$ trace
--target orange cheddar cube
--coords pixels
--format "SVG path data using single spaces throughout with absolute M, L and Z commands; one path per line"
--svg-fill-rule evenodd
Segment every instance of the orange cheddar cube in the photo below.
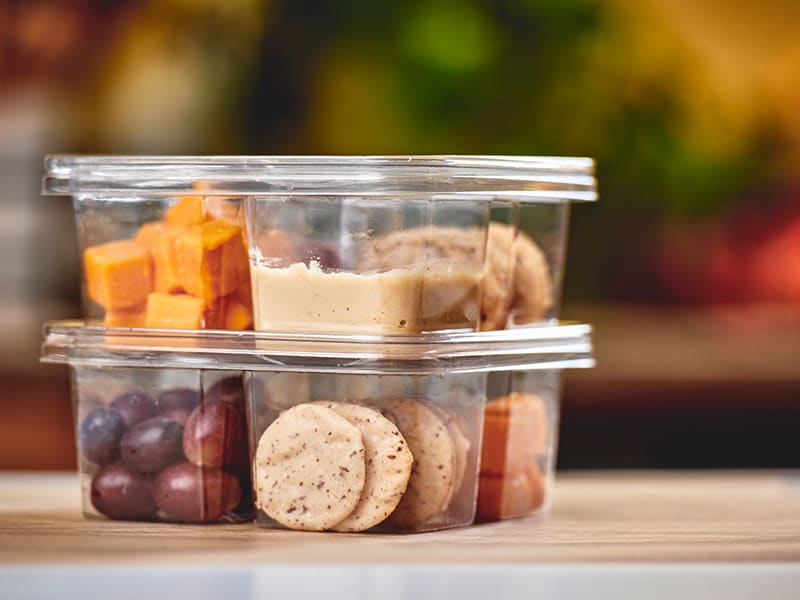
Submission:
M 179 229 L 202 223 L 204 219 L 204 201 L 202 196 L 185 196 L 166 210 L 165 217 L 165 221 L 168 227 Z
M 239 301 L 235 294 L 232 294 L 227 304 L 225 312 L 224 329 L 233 330 L 246 330 L 252 328 L 253 324 L 253 318 L 252 311 L 246 306 Z
M 201 328 L 203 321 L 204 305 L 201 299 L 185 294 L 167 294 L 156 292 L 149 294 L 147 301 L 146 326 L 153 328 L 167 328 L 196 329 Z
M 203 319 L 203 327 L 209 329 L 224 329 L 226 305 L 227 303 L 228 297 L 220 297 L 206 304 L 204 308 Z
M 154 271 L 154 288 L 156 292 L 167 293 L 175 293 L 182 292 L 183 288 L 178 273 L 175 257 L 174 246 L 177 235 L 170 231 L 165 230 L 157 241 L 152 251 Z
M 150 255 L 145 247 L 130 240 L 120 240 L 87 248 L 84 253 L 84 269 L 87 293 L 90 299 L 102 306 L 107 310 L 128 309 L 145 303 L 152 288 L 152 268 Z
M 188 228 L 179 234 L 174 243 L 174 254 L 177 273 L 182 286 L 187 292 L 202 299 L 207 303 L 237 290 L 249 278 L 249 265 L 241 228 L 222 220 L 216 219 Z
M 146 327 L 146 306 L 142 305 L 129 309 L 107 310 L 105 316 L 104 321 L 104 325 L 108 327 Z
M 164 224 L 160 222 L 151 222 L 144 224 L 140 227 L 134 240 L 137 243 L 146 248 L 151 252 L 153 252 L 161 237 L 167 229 Z
M 239 302 L 251 313 L 253 312 L 253 304 L 252 291 L 249 273 L 245 273 L 245 280 L 236 291 L 236 296 Z
M 246 306 L 240 301 L 236 292 L 224 297 L 219 298 L 207 305 L 204 315 L 204 327 L 211 329 L 244 330 L 252 328 L 252 310 Z

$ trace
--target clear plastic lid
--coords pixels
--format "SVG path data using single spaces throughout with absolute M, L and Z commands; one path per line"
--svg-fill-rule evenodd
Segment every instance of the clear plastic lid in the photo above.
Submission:
M 385 198 L 442 196 L 447 197 L 498 196 L 529 202 L 591 201 L 597 198 L 593 159 L 587 158 L 491 156 L 234 156 L 94 156 L 52 155 L 45 158 L 43 193 L 56 195 L 73 194 L 103 195 L 110 198 L 137 195 L 172 195 L 198 192 L 200 186 L 204 195 L 351 196 Z
M 257 332 L 236 332 L 205 330 L 146 329 L 88 326 L 79 321 L 62 321 L 45 324 L 42 357 L 43 362 L 62 363 L 85 367 L 140 367 L 345 373 L 358 374 L 432 374 L 544 369 L 585 368 L 594 366 L 590 325 L 573 323 L 537 326 L 488 332 L 427 334 L 419 336 L 328 335 Z

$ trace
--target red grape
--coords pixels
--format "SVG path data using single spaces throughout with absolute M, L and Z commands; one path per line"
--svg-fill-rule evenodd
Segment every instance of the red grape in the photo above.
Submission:
M 167 468 L 156 477 L 153 486 L 153 492 L 156 503 L 169 519 L 182 522 L 207 522 L 217 520 L 223 515 L 231 511 L 239 504 L 241 497 L 241 488 L 238 480 L 230 474 L 218 469 L 205 469 L 189 463 L 180 463 Z
M 146 478 L 122 464 L 112 464 L 104 467 L 97 472 L 92 481 L 91 488 L 91 501 L 94 507 L 101 513 L 112 519 L 147 519 L 152 518 L 157 509 L 151 493 L 151 484 Z
M 244 424 L 240 413 L 228 402 L 213 402 L 215 403 L 200 405 L 191 415 L 185 425 L 183 439 L 183 449 L 187 458 L 196 465 L 208 467 L 235 465 L 246 459 L 246 439 L 244 433 Z
M 206 404 L 217 402 L 227 402 L 239 407 L 243 407 L 245 396 L 243 382 L 241 376 L 233 376 L 224 378 L 216 382 L 205 392 L 204 399 Z

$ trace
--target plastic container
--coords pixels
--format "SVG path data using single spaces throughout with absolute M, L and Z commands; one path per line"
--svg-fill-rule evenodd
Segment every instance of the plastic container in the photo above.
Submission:
M 111 325 L 241 329 L 250 325 L 245 260 L 233 238 L 246 223 L 255 329 L 317 333 L 414 334 L 444 330 L 492 330 L 558 318 L 570 202 L 596 200 L 592 160 L 579 158 L 462 156 L 329 157 L 93 157 L 55 156 L 45 159 L 44 193 L 73 195 L 82 256 L 86 319 Z M 147 275 L 147 253 L 128 244 L 97 249 L 97 245 L 132 239 L 149 248 L 153 270 Z M 188 239 L 175 239 L 174 228 L 188 227 Z
M 524 328 L 503 331 L 405 336 L 359 336 L 107 328 L 65 321 L 45 327 L 44 361 L 68 363 L 72 368 L 78 444 L 86 514 L 94 514 L 97 501 L 89 492 L 102 463 L 132 465 L 143 474 L 142 497 L 152 488 L 159 513 L 142 499 L 133 503 L 149 510 L 123 514 L 105 512 L 109 517 L 186 520 L 159 496 L 159 476 L 150 465 L 138 466 L 147 447 L 130 457 L 129 424 L 90 428 L 97 415 L 124 411 L 116 397 L 140 389 L 158 400 L 167 388 L 202 389 L 205 410 L 221 410 L 212 389 L 234 373 L 242 373 L 247 407 L 249 454 L 257 522 L 266 527 L 329 531 L 418 532 L 473 524 L 480 490 L 482 518 L 505 518 L 546 508 L 554 466 L 561 370 L 592 366 L 589 326 L 573 324 Z M 535 393 L 542 401 L 533 419 L 528 405 L 506 413 L 512 427 L 484 426 L 494 418 L 490 408 L 511 392 Z M 244 518 L 247 514 L 244 471 L 238 458 L 222 468 L 243 484 L 240 504 L 217 502 L 233 510 L 220 518 Z M 512 498 L 501 484 L 499 493 L 490 485 L 520 472 L 536 474 L 537 496 L 515 484 Z M 184 430 L 181 463 L 211 454 L 218 464 L 220 452 L 187 449 L 186 440 L 198 437 L 188 426 Z M 197 492 L 186 492 L 188 506 L 204 506 L 210 499 Z M 226 437 L 235 443 L 229 455 L 238 457 L 242 447 L 239 428 Z M 224 496 L 217 475 L 210 479 L 213 499 Z M 168 471 L 174 455 L 157 466 Z M 492 464 L 488 470 L 481 466 L 481 456 Z M 501 507 L 493 513 L 487 508 L 493 501 Z M 235 422 L 236 411 L 225 408 Z

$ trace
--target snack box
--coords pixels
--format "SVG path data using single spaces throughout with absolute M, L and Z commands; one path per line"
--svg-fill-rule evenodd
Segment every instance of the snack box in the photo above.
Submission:
M 424 332 L 493 330 L 557 319 L 559 310 L 570 202 L 596 200 L 593 160 L 581 158 L 458 156 L 221 157 L 63 156 L 46 157 L 43 193 L 73 196 L 81 256 L 85 319 L 110 326 L 241 329 L 290 332 L 395 335 L 416 335 Z
M 528 514 L 548 507 L 555 462 L 561 373 L 563 369 L 592 367 L 590 326 L 579 324 L 531 327 L 492 332 L 439 333 L 416 336 L 390 336 L 106 328 L 77 322 L 54 322 L 46 326 L 42 360 L 70 364 L 85 515 L 124 519 L 203 523 L 255 519 L 260 526 L 302 530 L 348 532 L 419 532 L 468 525 L 478 520 L 495 520 Z

